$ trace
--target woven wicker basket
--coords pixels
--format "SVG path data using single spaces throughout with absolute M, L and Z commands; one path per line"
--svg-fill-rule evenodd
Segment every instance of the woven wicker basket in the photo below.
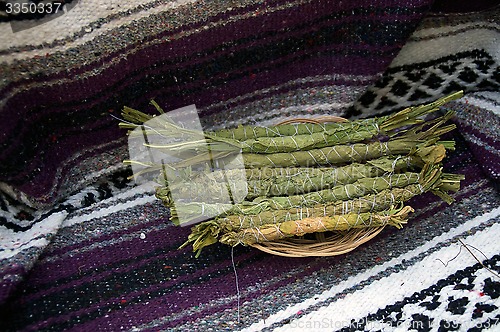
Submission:
M 376 236 L 382 231 L 384 227 L 375 227 L 371 228 L 354 229 L 344 232 L 332 232 L 327 236 L 323 233 L 315 233 L 315 239 L 296 238 L 292 238 L 280 241 L 272 242 L 266 242 L 251 245 L 255 248 L 270 254 L 289 257 L 305 257 L 332 256 L 344 254 L 353 250 L 362 244 L 370 240 Z
M 385 227 L 374 227 L 370 228 L 354 229 L 342 232 L 315 233 L 313 238 L 290 238 L 285 240 L 253 244 L 252 247 L 271 254 L 289 257 L 308 257 L 331 256 L 340 255 L 349 252 L 378 235 Z M 312 123 L 317 124 L 331 122 L 347 122 L 348 120 L 344 118 L 333 116 L 324 116 L 319 118 L 309 119 L 304 118 L 287 120 L 279 123 L 277 125 L 296 123 Z

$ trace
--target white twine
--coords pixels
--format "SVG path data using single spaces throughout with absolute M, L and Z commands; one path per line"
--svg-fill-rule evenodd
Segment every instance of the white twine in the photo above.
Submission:
M 240 323 L 240 292 L 238 278 L 236 267 L 234 259 L 234 247 L 232 247 L 231 250 L 231 257 L 233 269 L 235 276 L 235 281 L 237 293 L 237 321 L 239 325 Z

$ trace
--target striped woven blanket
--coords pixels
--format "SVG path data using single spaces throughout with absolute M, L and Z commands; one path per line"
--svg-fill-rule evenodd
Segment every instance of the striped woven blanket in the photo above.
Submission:
M 214 0 L 67 1 L 60 9 L 55 1 L 27 2 L 25 8 L 7 0 L 0 3 L 0 330 L 5 331 L 145 331 L 408 331 L 495 331 L 500 327 L 500 7 L 493 1 L 435 1 Z M 203 127 L 208 130 L 247 124 L 270 125 L 289 118 L 337 115 L 353 119 L 388 114 L 408 106 L 424 103 L 462 89 L 466 96 L 442 107 L 454 111 L 457 128 L 449 137 L 457 143 L 443 164 L 446 171 L 466 176 L 451 206 L 430 193 L 408 202 L 416 211 L 402 230 L 388 229 L 350 253 L 335 257 L 291 258 L 270 255 L 248 247 L 209 246 L 196 259 L 190 248 L 178 249 L 191 230 L 170 224 L 168 210 L 155 198 L 153 183 L 135 184 L 129 177 L 132 171 L 121 162 L 128 154 L 125 133 L 117 128 L 119 112 L 125 105 L 155 113 L 149 102 L 152 98 L 167 111 L 196 103 Z

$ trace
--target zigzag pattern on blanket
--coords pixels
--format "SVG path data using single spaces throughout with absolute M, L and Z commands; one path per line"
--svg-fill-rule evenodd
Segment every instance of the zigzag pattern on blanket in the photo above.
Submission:
M 89 174 L 109 173 L 121 157 L 113 152 L 124 145 L 123 134 L 117 129 L 116 122 L 109 114 L 118 111 L 124 104 L 144 110 L 152 97 L 167 110 L 195 103 L 200 110 L 205 126 L 210 127 L 263 120 L 260 114 L 264 111 L 273 119 L 306 114 L 341 114 L 357 97 L 365 87 L 372 83 L 389 64 L 428 7 L 430 0 L 410 1 L 361 1 L 340 2 L 303 0 L 263 2 L 259 1 L 178 1 L 166 3 L 144 0 L 137 4 L 129 3 L 112 8 L 111 4 L 98 4 L 93 1 L 83 2 L 62 17 L 61 26 L 54 20 L 38 27 L 47 40 L 29 40 L 27 31 L 18 32 L 15 39 L 8 33 L 0 56 L 4 78 L 0 83 L 0 114 L 5 115 L 0 125 L 1 136 L 0 171 L 2 182 L 1 190 L 33 207 L 47 207 L 94 180 Z M 55 34 L 65 26 L 70 30 L 59 37 Z M 92 9 L 94 20 L 82 14 Z M 9 23 L 0 23 L 0 29 L 7 31 Z M 76 22 L 75 27 L 66 24 L 72 19 Z
M 500 49 L 497 42 L 500 38 L 500 24 L 491 17 L 500 17 L 500 5 L 485 12 L 449 15 L 442 15 L 434 14 L 424 19 L 380 80 L 368 89 L 349 110 L 348 114 L 352 116 L 364 116 L 389 113 L 398 109 L 403 106 L 417 105 L 454 91 L 463 90 L 467 92 L 482 91 L 498 91 L 500 87 Z
M 497 74 L 500 67 L 489 54 L 482 50 L 475 50 L 455 54 L 434 60 L 416 64 L 389 68 L 384 75 L 384 77 L 367 90 L 359 99 L 349 113 L 353 115 L 373 115 L 390 113 L 400 108 L 400 105 L 410 106 L 434 99 L 435 97 L 462 90 L 470 92 L 483 90 L 494 91 L 500 88 L 500 78 Z
M 498 181 L 500 177 L 500 135 L 499 111 L 500 103 L 497 93 L 500 89 L 500 49 L 496 41 L 500 39 L 500 24 L 491 17 L 500 17 L 500 5 L 487 11 L 461 14 L 434 14 L 424 19 L 380 80 L 365 91 L 349 110 L 348 114 L 356 116 L 378 115 L 392 112 L 402 106 L 411 106 L 425 102 L 452 91 L 463 90 L 467 92 L 464 100 L 452 104 L 457 113 L 456 122 L 465 139 L 481 166 L 489 177 Z

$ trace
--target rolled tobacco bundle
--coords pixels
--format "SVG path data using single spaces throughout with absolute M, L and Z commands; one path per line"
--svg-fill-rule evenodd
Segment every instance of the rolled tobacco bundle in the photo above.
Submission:
M 269 127 L 243 126 L 211 132 L 189 129 L 175 123 L 166 115 L 156 103 L 152 103 L 162 115 L 155 117 L 126 107 L 122 114 L 124 120 L 119 127 L 134 130 L 129 132 L 131 137 L 144 135 L 155 138 L 169 138 L 166 143 L 148 143 L 159 139 L 146 141 L 143 146 L 159 151 L 173 158 L 171 164 L 131 161 L 146 167 L 140 172 L 160 171 L 156 196 L 170 209 L 172 222 L 179 226 L 199 220 L 205 220 L 192 227 L 192 232 L 181 248 L 191 243 L 198 256 L 203 247 L 219 242 L 230 245 L 252 245 L 325 232 L 341 232 L 357 228 L 368 228 L 391 226 L 401 228 L 407 221 L 412 208 L 404 204 L 413 197 L 431 191 L 450 204 L 454 200 L 447 192 L 458 192 L 463 175 L 443 173 L 441 165 L 447 150 L 454 150 L 454 142 L 441 140 L 440 136 L 456 128 L 445 124 L 454 114 L 450 112 L 425 121 L 423 117 L 436 112 L 444 103 L 462 96 L 462 92 L 458 92 L 429 104 L 405 109 L 389 116 L 338 123 L 305 123 L 285 124 Z M 168 182 L 173 175 L 180 177 L 186 181 Z M 242 156 L 239 163 L 234 162 L 237 155 Z M 229 193 L 229 201 L 223 193 Z

